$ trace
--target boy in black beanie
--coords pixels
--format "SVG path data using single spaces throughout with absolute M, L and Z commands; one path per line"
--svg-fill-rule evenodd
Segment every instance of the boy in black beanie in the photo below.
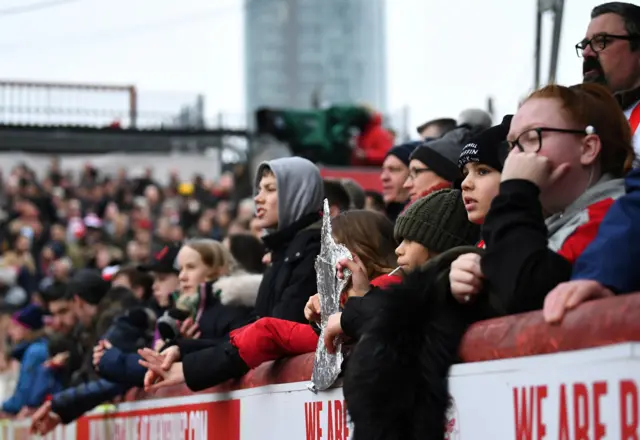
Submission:
M 499 192 L 502 168 L 508 152 L 508 145 L 506 141 L 513 115 L 506 115 L 501 124 L 487 129 L 465 146 L 460 156 L 458 164 L 465 178 L 461 185 L 464 203 L 470 221 L 477 224 L 483 224 L 492 202 Z M 459 256 L 452 264 L 449 276 L 452 294 L 460 303 L 467 303 L 472 298 L 469 294 L 478 290 L 484 277 L 480 264 L 481 257 L 475 253 L 467 253 Z M 485 243 L 483 239 L 477 244 L 479 248 L 485 249 Z
M 463 148 L 458 161 L 458 166 L 464 177 L 461 186 L 465 209 L 467 210 L 469 221 L 478 224 L 482 224 L 489 210 L 492 200 L 498 195 L 502 168 L 508 152 L 507 135 L 509 131 L 512 115 L 506 115 L 500 124 L 485 130 L 472 140 Z

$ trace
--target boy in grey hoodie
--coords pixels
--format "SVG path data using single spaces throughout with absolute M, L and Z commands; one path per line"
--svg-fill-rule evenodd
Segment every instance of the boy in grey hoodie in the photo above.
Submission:
M 267 269 L 260 287 L 256 304 L 256 314 L 260 317 L 272 317 L 304 323 L 304 307 L 309 296 L 313 295 L 317 292 L 314 264 L 320 249 L 320 223 L 323 198 L 323 181 L 318 169 L 311 161 L 298 157 L 288 157 L 261 163 L 258 168 L 255 182 L 257 192 L 255 199 L 258 224 L 268 233 L 262 238 L 271 255 L 271 266 Z

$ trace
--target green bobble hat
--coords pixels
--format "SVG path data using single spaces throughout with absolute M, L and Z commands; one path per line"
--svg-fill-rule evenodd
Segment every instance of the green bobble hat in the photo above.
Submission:
M 474 245 L 480 238 L 480 226 L 469 222 L 462 198 L 461 190 L 445 189 L 430 194 L 418 200 L 410 206 L 398 218 L 395 225 L 394 235 L 397 241 L 408 240 L 419 243 L 429 250 L 440 253 L 455 247 L 465 245 Z

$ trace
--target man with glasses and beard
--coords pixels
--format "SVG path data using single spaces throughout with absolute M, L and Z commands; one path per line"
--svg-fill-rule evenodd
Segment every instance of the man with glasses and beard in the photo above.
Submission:
M 640 157 L 640 104 L 640 6 L 629 3 L 619 2 L 608 2 L 595 7 L 591 13 L 591 19 L 584 39 L 575 45 L 578 56 L 583 58 L 583 82 L 595 82 L 606 85 L 615 95 L 630 123 L 634 137 L 634 147 L 636 154 Z M 640 165 L 636 160 L 636 166 Z

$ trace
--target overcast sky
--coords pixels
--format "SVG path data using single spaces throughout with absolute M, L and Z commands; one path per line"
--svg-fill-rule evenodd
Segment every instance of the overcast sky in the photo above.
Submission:
M 166 101 L 198 92 L 204 93 L 207 100 L 207 113 L 211 116 L 223 111 L 231 119 L 238 120 L 244 111 L 243 37 L 242 0 L 76 0 L 56 7 L 20 14 L 2 14 L 3 10 L 45 1 L 41 0 L 0 0 L 0 79 L 20 79 L 135 84 L 142 90 L 142 96 L 167 96 Z M 400 115 L 404 106 L 409 108 L 411 127 L 433 117 L 455 116 L 466 107 L 484 107 L 487 95 L 494 96 L 498 115 L 513 111 L 519 99 L 531 89 L 533 78 L 535 7 L 537 0 L 449 0 L 441 2 L 418 0 L 387 0 L 388 101 L 390 114 Z M 559 82 L 565 84 L 580 82 L 581 64 L 575 54 L 574 45 L 583 37 L 592 7 L 602 2 L 597 0 L 566 0 L 558 77 Z M 543 42 L 545 52 L 544 79 L 551 32 L 551 21 L 547 19 Z M 145 94 L 147 90 L 175 92 L 166 94 Z

